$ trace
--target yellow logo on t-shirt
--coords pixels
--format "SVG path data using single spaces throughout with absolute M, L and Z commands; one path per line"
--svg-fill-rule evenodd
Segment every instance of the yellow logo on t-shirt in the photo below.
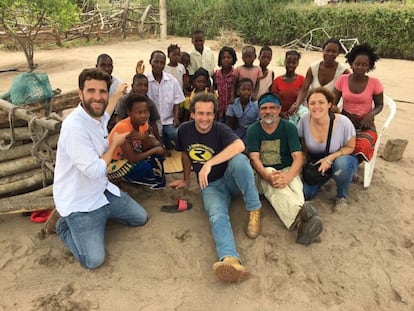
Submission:
M 195 162 L 202 163 L 204 163 L 209 160 L 214 156 L 214 151 L 209 147 L 205 145 L 201 144 L 193 144 L 188 147 L 188 154 L 191 160 Z

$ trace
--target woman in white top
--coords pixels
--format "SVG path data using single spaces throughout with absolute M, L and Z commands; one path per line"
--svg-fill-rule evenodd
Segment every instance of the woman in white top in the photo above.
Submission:
M 330 111 L 334 101 L 334 94 L 324 87 L 320 87 L 311 90 L 307 98 L 309 110 L 298 123 L 298 132 L 299 136 L 302 140 L 303 149 L 307 151 L 308 158 L 320 164 L 319 171 L 323 174 L 332 168 L 332 178 L 335 182 L 337 187 L 337 198 L 334 210 L 346 206 L 346 199 L 352 178 L 358 168 L 358 159 L 352 154 L 354 150 L 356 133 L 352 123 L 346 116 L 339 114 L 335 114 Z M 314 185 L 310 185 L 303 181 L 303 188 L 305 199 L 310 200 L 318 193 L 324 182 Z M 331 116 L 334 119 L 328 154 L 325 153 Z
M 310 88 L 323 87 L 327 88 L 329 91 L 334 92 L 335 84 L 336 81 L 341 75 L 349 72 L 345 64 L 337 63 L 336 58 L 340 53 L 342 48 L 338 39 L 330 38 L 325 43 L 323 46 L 323 60 L 314 63 L 308 68 L 304 82 L 298 95 L 296 101 L 293 105 L 298 108 L 300 104 L 302 104 Z

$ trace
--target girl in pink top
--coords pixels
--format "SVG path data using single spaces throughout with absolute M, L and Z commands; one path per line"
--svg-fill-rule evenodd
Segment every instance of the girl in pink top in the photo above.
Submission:
M 374 116 L 382 111 L 383 107 L 383 87 L 381 83 L 378 79 L 368 76 L 367 73 L 375 68 L 375 64 L 379 58 L 374 49 L 367 44 L 361 44 L 353 48 L 346 56 L 347 61 L 351 66 L 352 74 L 342 75 L 335 84 L 336 98 L 337 103 L 342 96 L 343 100 L 343 107 L 342 114 L 346 115 L 351 120 L 355 127 L 357 134 L 356 146 L 354 152 L 358 157 L 360 161 L 364 160 L 367 161 L 371 160 L 374 150 L 377 135 L 374 122 Z
M 253 65 L 253 63 L 257 56 L 256 55 L 256 51 L 254 46 L 245 46 L 242 50 L 242 59 L 244 63 L 243 65 L 236 68 L 235 71 L 235 76 L 239 79 L 244 78 L 248 78 L 253 81 L 254 86 L 254 90 L 256 90 L 256 85 L 258 80 L 262 75 L 262 71 L 260 67 L 258 66 Z M 256 91 L 253 93 L 256 94 Z

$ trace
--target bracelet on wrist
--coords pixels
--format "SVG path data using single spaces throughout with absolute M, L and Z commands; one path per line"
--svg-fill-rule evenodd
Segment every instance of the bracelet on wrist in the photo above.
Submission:
M 331 161 L 326 157 L 325 156 L 324 161 L 330 165 L 331 165 L 334 163 Z

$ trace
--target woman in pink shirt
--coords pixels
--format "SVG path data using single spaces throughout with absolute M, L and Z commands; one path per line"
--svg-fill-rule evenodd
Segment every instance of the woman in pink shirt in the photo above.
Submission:
M 361 44 L 353 48 L 346 56 L 347 62 L 351 65 L 352 73 L 341 76 L 337 81 L 335 85 L 336 97 L 336 105 L 341 96 L 343 99 L 343 107 L 342 114 L 346 115 L 354 124 L 356 131 L 356 144 L 354 152 L 360 161 L 370 161 L 373 155 L 377 135 L 374 120 L 374 116 L 382 111 L 383 107 L 383 87 L 381 83 L 378 79 L 368 76 L 367 73 L 375 68 L 375 64 L 379 58 L 374 49 L 367 44 Z

